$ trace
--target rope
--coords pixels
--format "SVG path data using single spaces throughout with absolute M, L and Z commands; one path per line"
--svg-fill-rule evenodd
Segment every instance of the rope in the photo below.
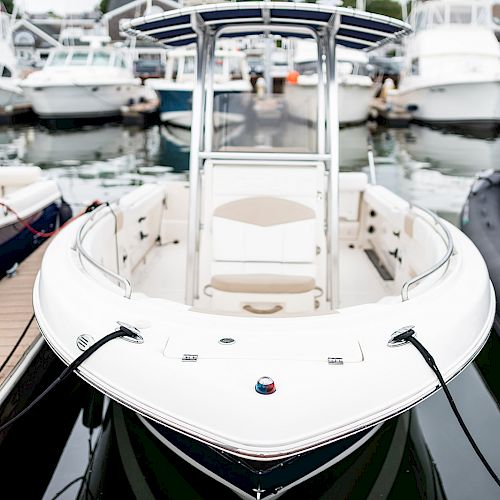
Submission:
M 48 232 L 43 232 L 39 231 L 34 228 L 28 223 L 26 219 L 21 218 L 19 214 L 11 207 L 4 202 L 0 202 L 0 206 L 5 208 L 6 212 L 11 212 L 22 225 L 23 227 L 36 236 L 44 238 L 48 238 L 56 234 L 71 222 L 75 220 L 86 213 L 89 213 L 102 204 L 99 200 L 94 200 L 91 204 L 87 206 L 84 210 L 66 221 L 63 225 L 52 231 Z
M 479 448 L 467 427 L 457 407 L 442 375 L 434 359 L 427 349 L 414 337 L 415 332 L 412 328 L 391 339 L 394 342 L 404 341 L 409 342 L 418 350 L 428 365 L 433 371 L 437 377 L 451 408 L 470 444 L 488 472 L 499 487 L 500 485 L 500 479 L 494 471 L 482 453 Z
M 28 412 L 49 393 L 95 352 L 106 343 L 116 338 L 127 336 L 133 338 L 137 338 L 136 334 L 125 326 L 120 325 L 120 329 L 105 336 L 93 344 L 85 351 L 64 369 L 62 373 L 38 396 L 25 408 L 12 418 L 0 425 L 0 433 L 9 427 Z
M 33 313 L 28 323 L 23 331 L 21 335 L 12 349 L 5 359 L 0 367 L 0 374 L 2 371 L 5 367 L 10 359 L 25 336 L 33 321 L 35 317 Z

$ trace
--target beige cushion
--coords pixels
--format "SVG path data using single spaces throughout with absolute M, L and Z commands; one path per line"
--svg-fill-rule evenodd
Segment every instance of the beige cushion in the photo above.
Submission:
M 210 283 L 213 288 L 221 291 L 239 293 L 304 293 L 315 289 L 315 282 L 314 278 L 307 276 L 277 275 L 273 274 L 237 274 L 229 275 L 214 275 Z
M 221 218 L 265 227 L 282 224 L 307 220 L 315 218 L 314 210 L 300 203 L 285 199 L 270 197 L 251 197 L 233 201 L 220 206 L 215 209 L 214 215 Z

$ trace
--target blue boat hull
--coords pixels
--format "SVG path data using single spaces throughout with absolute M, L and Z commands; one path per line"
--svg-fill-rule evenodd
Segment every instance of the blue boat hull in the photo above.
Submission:
M 160 116 L 162 121 L 171 123 L 186 128 L 190 128 L 190 119 L 187 125 L 184 120 L 178 120 L 179 115 L 185 115 L 192 111 L 193 92 L 190 90 L 174 89 L 159 89 L 157 91 L 160 97 Z M 219 112 L 244 115 L 248 112 L 249 104 L 249 92 L 235 91 L 214 91 L 214 113 Z
M 47 239 L 34 234 L 26 228 L 20 222 L 16 222 L 0 228 L 0 277 L 3 277 L 8 269 L 25 259 L 30 254 Z M 64 203 L 60 205 L 53 203 L 52 204 L 28 218 L 27 221 L 34 230 L 41 232 L 52 232 L 59 224 L 63 224 L 71 215 L 71 211 L 68 205 Z

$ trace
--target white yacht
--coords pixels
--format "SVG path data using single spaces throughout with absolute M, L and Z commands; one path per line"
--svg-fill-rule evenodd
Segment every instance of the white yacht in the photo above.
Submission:
M 180 48 L 168 52 L 165 79 L 147 79 L 144 84 L 155 89 L 160 97 L 160 116 L 161 120 L 183 128 L 190 128 L 192 121 L 191 111 L 193 90 L 195 82 L 195 50 Z M 215 53 L 215 58 L 213 62 L 213 84 L 216 97 L 215 106 L 216 117 L 222 116 L 217 111 L 218 107 L 223 108 L 225 104 L 225 97 L 231 96 L 233 110 L 232 114 L 224 113 L 224 120 L 240 124 L 244 119 L 244 113 L 250 103 L 249 95 L 252 90 L 246 58 L 243 52 L 232 49 L 218 48 Z M 234 109 L 235 97 L 241 98 L 241 109 Z
M 484 261 L 473 244 L 455 227 L 422 208 L 411 205 L 360 172 L 339 173 L 339 139 L 335 44 L 368 50 L 400 37 L 409 29 L 405 23 L 369 13 L 319 4 L 274 2 L 229 2 L 189 7 L 131 21 L 126 28 L 130 34 L 174 46 L 197 42 L 197 75 L 194 88 L 189 180 L 145 185 L 66 227 L 47 249 L 34 290 L 34 311 L 44 338 L 65 363 L 72 363 L 85 349 L 100 349 L 78 366 L 77 374 L 108 396 L 137 413 L 135 424 L 157 444 L 154 453 L 175 454 L 242 498 L 275 498 L 332 466 L 337 467 L 377 434 L 381 423 L 413 407 L 440 388 L 435 375 L 414 347 L 397 338 L 402 327 L 413 324 L 419 340 L 431 351 L 446 381 L 451 380 L 472 361 L 488 338 L 495 311 L 495 300 Z M 240 139 L 214 143 L 214 73 L 210 71 L 217 37 L 241 37 L 253 32 L 316 37 L 319 43 L 318 62 L 325 60 L 325 78 L 317 78 L 316 123 L 307 134 L 293 133 L 294 122 L 284 121 L 273 145 L 265 123 L 250 123 Z M 154 461 L 146 448 L 134 458 L 137 473 Z
M 133 76 L 131 57 L 126 51 L 110 47 L 77 46 L 54 49 L 42 70 L 31 74 L 22 82 L 22 87 L 34 110 L 39 116 L 46 119 L 55 118 L 86 118 L 111 116 L 118 115 L 121 107 L 140 100 L 141 80 Z
M 0 109 L 21 104 L 26 104 L 27 101 L 20 86 L 20 81 L 17 64 L 13 47 L 12 42 L 10 22 L 10 17 L 4 12 L 0 12 Z
M 500 46 L 492 28 L 491 15 L 491 2 L 468 0 L 433 0 L 426 2 L 417 2 L 411 17 L 415 32 L 406 42 L 404 65 L 398 89 L 389 98 L 393 103 L 409 110 L 415 119 L 427 122 L 456 123 L 485 122 L 500 122 Z
M 350 48 L 337 47 L 338 81 L 339 122 L 343 125 L 363 122 L 368 118 L 371 102 L 380 84 L 372 78 L 367 54 Z M 286 103 L 289 115 L 293 118 L 311 121 L 311 115 L 315 108 L 316 89 L 318 78 L 318 68 L 315 43 L 301 40 L 295 44 L 294 58 L 295 74 L 291 73 L 285 88 Z

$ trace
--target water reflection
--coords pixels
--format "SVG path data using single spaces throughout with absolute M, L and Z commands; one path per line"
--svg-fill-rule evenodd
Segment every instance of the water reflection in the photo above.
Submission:
M 401 149 L 407 152 L 413 159 L 428 163 L 432 168 L 437 169 L 443 174 L 455 176 L 473 176 L 483 170 L 498 168 L 498 159 L 500 155 L 500 138 L 485 138 L 470 134 L 466 136 L 444 130 L 433 129 L 428 127 L 413 125 L 407 130 L 395 131 L 396 139 Z

